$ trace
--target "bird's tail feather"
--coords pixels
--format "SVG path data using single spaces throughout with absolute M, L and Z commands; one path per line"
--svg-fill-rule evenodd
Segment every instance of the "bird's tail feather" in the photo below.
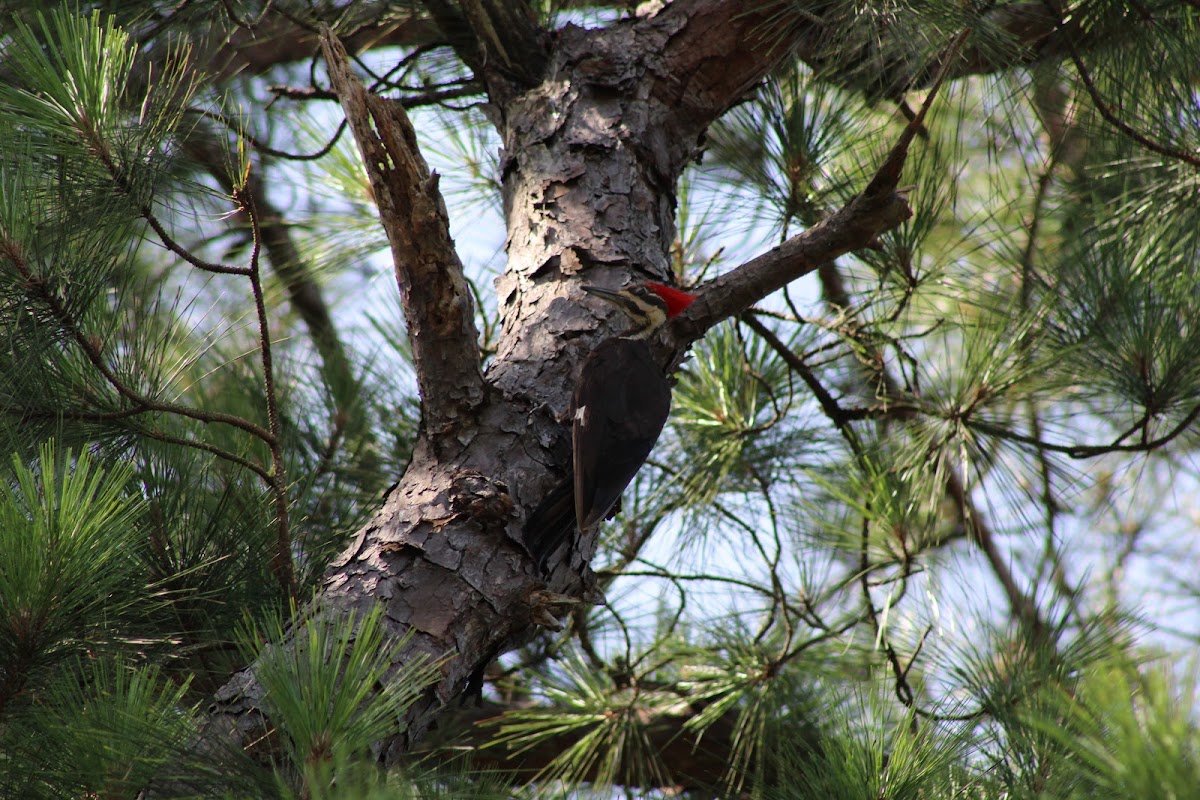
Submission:
M 545 575 L 547 561 L 564 543 L 570 541 L 576 531 L 576 521 L 573 476 L 569 475 L 564 481 L 554 487 L 529 517 L 524 530 L 524 543 Z

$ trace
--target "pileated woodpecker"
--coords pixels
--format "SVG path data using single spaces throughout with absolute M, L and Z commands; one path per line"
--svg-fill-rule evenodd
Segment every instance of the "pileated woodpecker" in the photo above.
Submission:
M 618 306 L 634 323 L 626 334 L 602 342 L 584 361 L 575 388 L 573 402 L 573 477 L 552 491 L 531 517 L 526 527 L 526 543 L 544 571 L 546 561 L 576 530 L 587 531 L 606 518 L 651 451 L 666 422 L 670 408 L 671 390 L 662 368 L 653 357 L 646 340 L 662 324 L 679 313 L 695 299 L 692 295 L 657 283 L 646 282 L 615 291 L 595 286 L 582 286 L 587 293 Z

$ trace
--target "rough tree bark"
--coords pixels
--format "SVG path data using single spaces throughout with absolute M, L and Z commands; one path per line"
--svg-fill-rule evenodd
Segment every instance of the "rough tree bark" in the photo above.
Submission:
M 589 348 L 618 329 L 603 310 L 582 299 L 581 282 L 617 286 L 635 278 L 672 282 L 668 256 L 675 234 L 675 187 L 682 170 L 700 154 L 705 128 L 814 31 L 803 17 L 790 21 L 788 38 L 777 36 L 777 18 L 747 12 L 740 0 L 678 0 L 655 14 L 592 31 L 569 26 L 550 37 L 525 15 L 492 16 L 502 4 L 472 2 L 461 16 L 446 4 L 430 4 L 451 41 L 471 44 L 461 55 L 487 83 L 492 117 L 504 141 L 500 164 L 508 231 L 508 267 L 497 281 L 502 327 L 497 354 L 483 376 L 469 295 L 447 231 L 445 209 L 402 109 L 367 94 L 345 68 L 344 52 L 330 35 L 322 39 L 333 80 L 365 159 L 392 248 L 423 401 L 423 427 L 409 468 L 377 513 L 326 572 L 321 594 L 307 613 L 332 619 L 382 604 L 387 632 L 396 641 L 414 631 L 394 662 L 397 670 L 419 656 L 443 660 L 439 682 L 407 711 L 403 731 L 382 746 L 381 761 L 393 764 L 427 729 L 441 708 L 496 656 L 534 637 L 540 620 L 565 609 L 561 597 L 589 598 L 595 579 L 585 565 L 596 544 L 590 537 L 552 559 L 547 582 L 521 544 L 523 521 L 564 474 L 569 458 L 568 408 L 573 374 Z M 875 181 L 853 202 L 808 231 L 698 290 L 701 298 L 658 343 L 666 365 L 713 325 L 838 255 L 863 247 L 910 214 L 903 197 L 895 191 L 904 149 L 898 146 Z M 223 687 L 211 709 L 205 736 L 240 744 L 254 740 L 267 725 L 253 664 Z

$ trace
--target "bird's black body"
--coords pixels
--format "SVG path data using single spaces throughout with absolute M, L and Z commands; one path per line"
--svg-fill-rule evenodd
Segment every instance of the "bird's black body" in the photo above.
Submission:
M 526 544 L 541 566 L 577 529 L 585 531 L 606 518 L 650 453 L 669 416 L 671 388 L 643 339 L 614 338 L 602 342 L 583 362 L 573 400 L 573 475 L 553 490 L 534 513 L 527 524 Z
M 593 286 L 582 287 L 590 294 L 619 306 L 635 324 L 626 336 L 605 340 L 584 360 L 573 394 L 572 475 L 549 494 L 527 521 L 525 544 L 544 572 L 548 558 L 578 530 L 586 533 L 608 516 L 651 451 L 668 418 L 672 391 L 660 365 L 656 362 L 645 338 L 694 299 L 690 295 L 660 284 L 646 283 L 615 291 Z
M 575 394 L 573 434 L 575 511 L 580 530 L 587 530 L 605 518 L 649 455 L 668 418 L 671 400 L 671 389 L 645 341 L 640 339 L 615 338 L 604 342 L 585 360 Z

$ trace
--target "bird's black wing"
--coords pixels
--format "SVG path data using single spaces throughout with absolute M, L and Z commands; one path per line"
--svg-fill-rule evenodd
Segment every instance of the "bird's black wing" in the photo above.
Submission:
M 647 458 L 668 418 L 670 406 L 670 387 L 644 340 L 612 339 L 604 342 L 589 356 L 582 367 L 574 398 L 573 448 L 576 518 L 582 531 L 603 520 Z

